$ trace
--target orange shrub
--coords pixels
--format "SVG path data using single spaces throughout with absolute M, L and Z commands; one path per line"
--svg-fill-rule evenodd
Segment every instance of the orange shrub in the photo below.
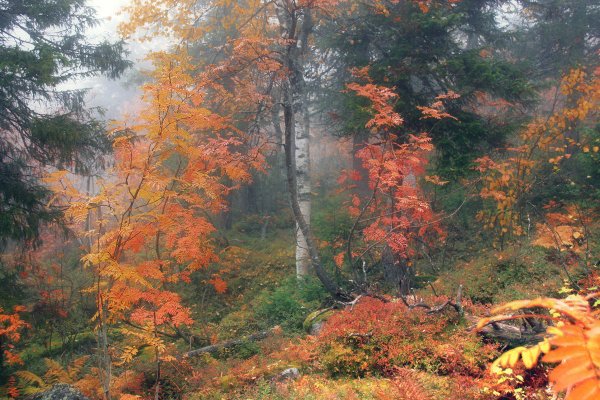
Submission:
M 359 377 L 372 374 L 394 375 L 398 368 L 405 367 L 441 374 L 458 374 L 470 376 L 479 376 L 484 372 L 486 363 L 497 354 L 494 346 L 482 343 L 476 336 L 467 333 L 456 312 L 452 310 L 430 316 L 422 309 L 408 309 L 402 302 L 392 302 L 386 303 L 373 298 L 363 298 L 355 307 L 346 309 L 335 314 L 329 319 L 312 347 L 317 365 L 332 375 L 347 375 Z

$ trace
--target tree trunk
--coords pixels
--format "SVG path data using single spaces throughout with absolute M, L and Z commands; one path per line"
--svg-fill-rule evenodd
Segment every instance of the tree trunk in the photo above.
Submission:
M 292 77 L 291 83 L 292 87 L 293 122 L 295 145 L 295 170 L 297 197 L 300 211 L 307 226 L 310 230 L 311 206 L 310 154 L 310 122 L 309 97 L 303 72 L 305 66 L 308 49 L 308 40 L 313 28 L 312 14 L 310 8 L 305 8 L 301 11 L 303 16 L 297 37 L 297 41 L 289 48 L 293 51 L 287 53 L 290 57 L 289 64 Z M 296 227 L 296 273 L 299 280 L 309 275 L 311 262 L 306 238 L 297 222 Z M 294 12 L 290 18 L 298 19 L 298 13 Z M 298 25 L 298 21 L 291 21 L 290 27 Z M 295 32 L 290 32 L 292 36 L 296 36 Z
M 284 56 L 284 64 L 288 71 L 289 79 L 284 85 L 282 96 L 284 115 L 284 143 L 286 158 L 286 174 L 288 178 L 288 183 L 293 183 L 298 210 L 298 214 L 294 211 L 296 222 L 296 246 L 295 250 L 296 274 L 299 279 L 309 275 L 312 263 L 306 234 L 298 222 L 299 214 L 305 223 L 307 230 L 310 230 L 311 202 L 310 157 L 310 122 L 308 98 L 303 72 L 309 37 L 313 27 L 312 16 L 309 8 L 297 9 L 293 3 L 283 1 L 278 4 L 277 13 L 283 36 L 291 42 L 286 45 Z M 276 134 L 281 132 L 279 123 L 274 122 Z M 278 106 L 277 111 L 273 110 L 273 118 L 278 117 Z M 288 159 L 288 155 L 293 158 L 292 163 Z
M 264 331 L 259 332 L 243 337 L 235 339 L 228 340 L 224 342 L 206 346 L 201 348 L 189 351 L 183 355 L 184 358 L 193 357 L 203 354 L 209 353 L 210 354 L 218 354 L 219 351 L 233 347 L 243 344 L 247 342 L 256 341 L 264 339 L 276 333 L 279 327 L 275 327 Z
M 309 229 L 310 229 L 311 208 L 311 190 L 310 167 L 310 119 L 307 98 L 307 93 L 302 93 L 302 103 L 299 108 L 302 112 L 302 123 L 295 126 L 295 151 L 296 173 L 296 183 L 298 195 L 298 201 L 301 213 Z M 303 278 L 309 275 L 310 271 L 310 257 L 306 240 L 297 223 L 296 226 L 296 274 L 299 279 Z M 296 118 L 297 122 L 301 118 Z
M 353 182 L 355 185 L 352 192 L 361 198 L 370 195 L 371 191 L 369 187 L 369 177 L 368 170 L 363 165 L 363 160 L 358 157 L 357 154 L 368 143 L 370 134 L 369 130 L 363 130 L 353 135 L 352 162 L 352 167 L 355 172 L 357 172 L 360 178 L 357 182 Z
M 111 400 L 112 369 L 112 362 L 109 348 L 108 337 L 108 329 L 107 322 L 108 316 L 106 310 L 108 307 L 108 302 L 101 300 L 102 304 L 101 308 L 98 312 L 101 320 L 97 335 L 98 343 L 98 350 L 100 379 L 104 397 L 104 400 Z
M 304 63 L 302 55 L 307 49 L 308 36 L 312 28 L 312 24 L 309 7 L 301 10 L 303 17 L 301 30 L 299 36 L 297 33 L 299 21 L 299 10 L 289 2 L 283 2 L 279 7 L 278 14 L 284 38 L 288 41 L 283 52 L 283 60 L 284 67 L 288 72 L 288 76 L 282 84 L 282 101 L 286 174 L 291 206 L 298 229 L 303 236 L 310 261 L 310 266 L 314 271 L 326 290 L 335 298 L 348 300 L 349 296 L 340 290 L 337 284 L 329 275 L 321 262 L 317 247 L 311 235 L 310 228 L 299 202 L 296 148 L 296 117 L 301 114 L 306 119 L 306 114 L 302 114 L 297 110 L 303 110 L 299 100 L 307 100 L 303 96 L 305 92 L 303 71 Z M 308 153 L 303 160 L 308 164 Z
M 341 293 L 339 288 L 323 268 L 317 248 L 310 234 L 310 229 L 304 218 L 298 199 L 296 168 L 294 124 L 294 111 L 292 103 L 292 91 L 289 83 L 284 83 L 284 99 L 283 103 L 284 117 L 284 126 L 286 166 L 288 187 L 292 210 L 297 224 L 306 241 L 306 247 L 310 257 L 311 265 L 320 281 L 322 282 L 326 290 L 335 297 L 340 297 Z

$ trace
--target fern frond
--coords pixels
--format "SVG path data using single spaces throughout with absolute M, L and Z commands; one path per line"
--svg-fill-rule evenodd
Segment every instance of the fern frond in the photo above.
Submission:
M 86 364 L 90 357 L 86 355 L 73 360 L 71 363 L 67 368 L 67 371 L 69 376 L 71 380 L 75 381 L 81 374 Z
M 539 354 L 545 353 L 541 361 L 552 363 L 560 362 L 549 374 L 549 379 L 553 384 L 553 389 L 558 392 L 563 391 L 567 393 L 565 400 L 592 400 L 600 398 L 600 322 L 589 305 L 588 300 L 581 296 L 570 296 L 564 300 L 541 298 L 533 300 L 515 301 L 495 309 L 494 312 L 504 312 L 532 308 L 544 308 L 549 310 L 557 324 L 547 328 L 548 339 L 530 348 L 518 347 L 503 354 L 494 364 L 513 367 L 522 359 L 526 368 L 531 368 L 536 365 Z M 515 318 L 511 315 L 501 315 L 482 320 L 478 325 L 481 327 L 488 323 Z
M 65 383 L 73 383 L 68 373 L 62 365 L 56 361 L 51 359 L 45 358 L 45 363 L 48 368 L 44 376 L 46 381 L 50 384 Z
M 14 372 L 18 379 L 18 383 L 17 386 L 20 393 L 25 394 L 33 394 L 43 390 L 49 386 L 44 379 L 37 375 L 29 371 L 21 370 L 23 371 Z

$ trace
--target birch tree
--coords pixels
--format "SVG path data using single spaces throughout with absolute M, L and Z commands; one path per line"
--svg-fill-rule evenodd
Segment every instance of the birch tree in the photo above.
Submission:
M 291 108 L 291 127 L 294 133 L 290 137 L 290 143 L 285 142 L 285 146 L 294 146 L 294 163 L 289 173 L 294 174 L 299 210 L 310 230 L 311 206 L 310 149 L 310 109 L 309 96 L 304 75 L 308 50 L 308 41 L 313 28 L 313 22 L 310 7 L 294 8 L 294 2 L 283 1 L 278 4 L 278 17 L 283 37 L 288 39 L 289 51 L 285 52 L 284 64 L 288 69 L 291 78 L 289 84 L 285 89 L 291 91 L 288 95 Z M 296 244 L 295 253 L 297 277 L 300 279 L 309 275 L 310 271 L 310 257 L 307 240 L 296 220 Z

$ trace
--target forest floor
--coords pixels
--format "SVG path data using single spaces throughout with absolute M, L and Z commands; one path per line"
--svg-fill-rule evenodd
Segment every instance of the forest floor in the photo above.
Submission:
M 175 343 L 178 354 L 210 345 L 226 344 L 223 348 L 163 363 L 161 387 L 164 398 L 215 399 L 356 399 L 456 400 L 504 398 L 509 399 L 547 399 L 546 370 L 541 367 L 528 371 L 518 369 L 499 375 L 489 374 L 489 364 L 512 344 L 489 341 L 474 332 L 472 323 L 449 307 L 438 313 L 429 313 L 423 308 L 407 308 L 405 304 L 390 295 L 387 302 L 365 296 L 352 305 L 335 304 L 315 279 L 298 283 L 295 276 L 293 231 L 277 227 L 263 234 L 250 223 L 241 223 L 225 234 L 230 249 L 223 278 L 228 287 L 221 294 L 200 288 L 199 281 L 189 285 L 183 296 L 194 312 L 196 325 Z M 434 306 L 453 299 L 459 284 L 463 287 L 463 307 L 468 315 L 484 317 L 492 304 L 538 296 L 560 296 L 567 285 L 563 278 L 564 260 L 530 240 L 502 250 L 474 250 L 468 242 L 456 247 L 451 262 L 427 275 L 417 276 L 413 302 L 426 302 Z M 67 364 L 79 354 L 89 354 L 95 347 L 94 331 L 79 332 L 68 344 L 54 340 L 30 343 L 21 354 L 28 370 L 49 381 L 55 379 L 81 381 L 72 365 L 72 373 L 59 375 L 60 365 L 42 360 L 61 358 Z M 126 370 L 142 371 L 144 377 L 152 376 L 153 352 L 143 350 L 118 377 L 120 393 L 138 392 L 140 387 L 151 387 L 153 382 L 137 382 Z M 257 332 L 267 332 L 258 340 L 244 340 Z M 111 334 L 118 339 L 120 333 L 115 331 Z
M 247 342 L 190 360 L 193 372 L 194 399 L 429 399 L 450 400 L 495 398 L 506 393 L 509 398 L 547 398 L 546 372 L 542 367 L 531 371 L 517 370 L 512 373 L 496 376 L 489 374 L 488 364 L 507 348 L 505 343 L 491 343 L 472 331 L 472 325 L 450 308 L 437 315 L 428 315 L 424 310 L 408 309 L 398 301 L 392 300 L 393 307 L 377 304 L 379 300 L 364 298 L 352 306 L 339 307 L 330 302 L 318 283 L 310 280 L 300 285 L 295 278 L 292 231 L 279 228 L 263 238 L 256 232 L 230 232 L 230 242 L 239 246 L 244 261 L 225 278 L 230 283 L 227 293 L 206 303 L 218 317 L 207 323 L 215 332 L 214 343 L 222 343 L 276 327 L 282 327 L 263 340 Z M 454 255 L 454 263 L 419 280 L 420 288 L 415 291 L 414 298 L 425 299 L 435 305 L 455 296 L 457 286 L 463 285 L 465 308 L 474 315 L 485 317 L 491 304 L 539 296 L 558 296 L 565 283 L 560 265 L 546 249 L 525 242 L 502 250 L 474 250 L 466 245 Z M 309 335 L 308 328 L 316 322 L 326 324 L 317 334 Z M 331 315 L 346 313 L 337 319 Z M 311 322 L 316 310 L 319 316 Z M 318 312 L 333 307 L 332 311 Z

